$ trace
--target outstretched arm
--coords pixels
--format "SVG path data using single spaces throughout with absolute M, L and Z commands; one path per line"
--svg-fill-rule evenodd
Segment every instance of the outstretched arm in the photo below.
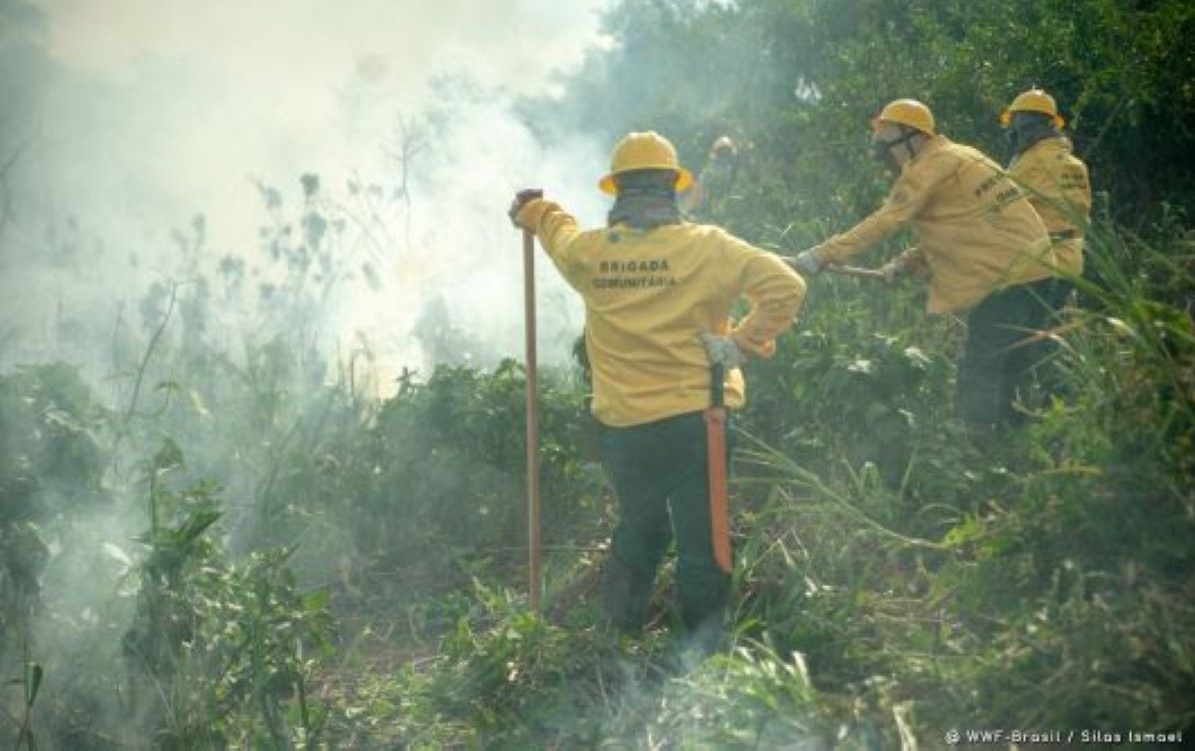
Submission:
M 564 277 L 573 285 L 575 279 L 579 279 L 584 270 L 574 257 L 571 251 L 574 242 L 582 233 L 574 217 L 556 203 L 539 198 L 532 198 L 517 208 L 512 217 L 517 226 L 534 231 L 545 251 Z

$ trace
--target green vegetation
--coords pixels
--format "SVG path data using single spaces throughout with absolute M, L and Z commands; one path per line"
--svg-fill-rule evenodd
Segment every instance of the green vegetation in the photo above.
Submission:
M 619 46 L 597 55 L 569 82 L 565 101 L 526 103 L 561 128 L 658 128 L 695 156 L 721 131 L 746 144 L 731 193 L 713 208 L 714 217 L 760 245 L 796 250 L 865 213 L 881 193 L 885 179 L 861 148 L 867 116 L 891 96 L 919 95 L 937 108 L 946 132 L 998 154 L 995 113 L 1032 79 L 1053 91 L 1076 124 L 1075 139 L 1106 199 L 1092 230 L 1082 305 L 1055 332 L 1064 399 L 1028 399 L 1029 424 L 1003 444 L 976 451 L 950 419 L 957 321 L 925 319 L 917 288 L 879 289 L 856 279 L 818 278 L 797 329 L 783 337 L 774 360 L 750 364 L 734 491 L 736 560 L 733 649 L 697 664 L 672 642 L 666 581 L 653 602 L 653 625 L 641 641 L 622 640 L 600 628 L 594 584 L 610 526 L 611 494 L 596 461 L 580 367 L 540 372 L 546 593 L 543 617 L 524 606 L 523 367 L 516 362 L 402 374 L 396 395 L 377 401 L 358 380 L 355 352 L 332 368 L 309 342 L 338 237 L 311 208 L 285 233 L 280 193 L 268 197 L 274 231 L 262 233 L 284 280 L 253 291 L 233 258 L 216 277 L 148 291 L 139 328 L 122 321 L 111 353 L 119 396 L 107 398 L 66 363 L 28 365 L 0 375 L 0 670 L 5 679 L 0 730 L 20 748 L 661 748 L 938 748 L 948 728 L 1195 731 L 1195 332 L 1190 307 L 1195 279 L 1187 217 L 1195 196 L 1181 164 L 1191 164 L 1192 54 L 1186 47 L 1195 13 L 1187 2 L 741 2 L 625 0 L 608 17 Z M 272 318 L 296 322 L 289 332 L 229 347 L 208 325 L 232 291 L 261 297 Z

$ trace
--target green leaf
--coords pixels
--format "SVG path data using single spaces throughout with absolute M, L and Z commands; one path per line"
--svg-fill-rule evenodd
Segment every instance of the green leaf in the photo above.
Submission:
M 122 565 L 126 570 L 133 567 L 134 563 L 131 557 L 121 548 L 115 544 L 110 542 L 103 542 L 102 549 L 108 556 Z
M 173 531 L 172 535 L 174 543 L 180 546 L 186 545 L 195 540 L 222 516 L 222 512 L 207 510 L 196 512 L 190 515 L 178 529 Z
M 177 443 L 171 438 L 167 437 L 163 441 L 162 445 L 153 458 L 152 463 L 153 473 L 158 475 L 163 474 L 179 469 L 185 468 L 185 461 L 183 453 Z
M 44 674 L 43 667 L 38 663 L 34 662 L 26 664 L 26 677 L 25 681 L 26 695 L 26 707 L 32 707 L 37 697 L 42 681 Z

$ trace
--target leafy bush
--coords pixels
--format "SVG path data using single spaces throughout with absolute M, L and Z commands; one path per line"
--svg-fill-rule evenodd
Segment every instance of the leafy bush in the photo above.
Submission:
M 138 567 L 140 583 L 132 622 L 121 641 L 130 669 L 132 714 L 154 726 L 154 745 L 163 748 L 205 748 L 266 744 L 277 749 L 297 744 L 312 748 L 327 716 L 309 694 L 311 680 L 320 660 L 304 655 L 307 648 L 329 653 L 332 623 L 326 594 L 301 594 L 286 563 L 291 551 L 277 550 L 254 553 L 243 563 L 230 563 L 210 531 L 219 518 L 215 485 L 205 480 L 175 492 L 165 486 L 166 475 L 182 468 L 183 456 L 177 446 L 168 441 L 155 456 L 148 471 L 151 528 L 142 540 L 150 550 Z
M 403 380 L 397 395 L 381 405 L 368 428 L 348 437 L 317 460 L 320 470 L 296 476 L 302 482 L 288 484 L 279 492 L 301 508 L 323 508 L 338 527 L 345 530 L 359 556 L 384 566 L 417 567 L 440 572 L 462 559 L 496 557 L 500 560 L 519 560 L 525 549 L 526 534 L 524 421 L 525 417 L 524 372 L 513 360 L 505 360 L 491 372 L 459 367 L 438 367 L 425 383 Z M 599 473 L 580 456 L 579 439 L 584 423 L 580 396 L 564 375 L 548 370 L 540 372 L 539 401 L 541 488 L 545 542 L 564 541 L 601 520 L 603 486 Z

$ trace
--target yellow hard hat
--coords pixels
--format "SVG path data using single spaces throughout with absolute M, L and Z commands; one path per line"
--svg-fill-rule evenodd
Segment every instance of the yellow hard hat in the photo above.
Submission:
M 653 131 L 630 133 L 617 144 L 612 154 L 610 172 L 599 181 L 599 188 L 607 194 L 616 195 L 617 191 L 614 179 L 617 175 L 635 170 L 652 169 L 672 170 L 677 173 L 675 188 L 678 193 L 686 190 L 693 184 L 693 176 L 691 172 L 681 167 L 676 150 L 669 140 Z
M 1014 112 L 1035 112 L 1050 116 L 1055 126 L 1061 128 L 1065 125 L 1065 121 L 1058 113 L 1055 99 L 1050 95 L 1041 89 L 1033 88 L 1019 94 L 1007 108 L 1000 114 L 999 121 L 1006 128 L 1010 123 Z
M 883 108 L 879 115 L 872 119 L 873 130 L 878 128 L 881 123 L 886 122 L 899 124 L 911 127 L 933 136 L 936 132 L 934 116 L 928 106 L 918 100 L 905 98 L 892 101 Z

